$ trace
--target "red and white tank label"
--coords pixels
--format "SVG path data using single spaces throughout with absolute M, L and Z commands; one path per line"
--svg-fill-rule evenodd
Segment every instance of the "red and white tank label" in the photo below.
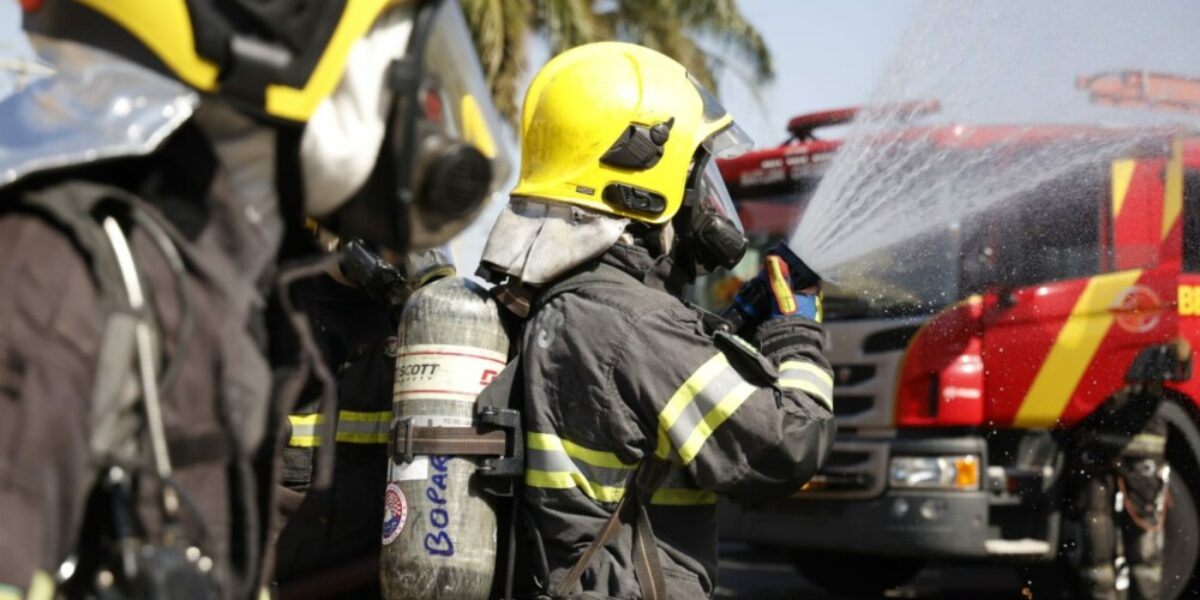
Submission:
M 394 401 L 421 398 L 441 398 L 466 402 L 473 402 L 478 394 L 494 379 L 505 366 L 507 357 L 504 353 L 467 346 L 424 344 L 403 347 L 397 358 L 395 374 Z

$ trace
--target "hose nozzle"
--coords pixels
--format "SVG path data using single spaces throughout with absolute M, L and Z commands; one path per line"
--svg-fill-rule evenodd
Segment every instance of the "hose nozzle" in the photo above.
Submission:
M 721 316 L 728 324 L 728 331 L 739 332 L 749 326 L 757 325 L 771 316 L 772 292 L 764 277 L 760 275 L 745 283 L 735 296 L 732 305 L 722 312 Z M 791 289 L 797 291 L 815 287 L 820 284 L 822 278 L 798 256 L 786 243 L 781 242 L 767 254 L 780 257 L 787 264 Z

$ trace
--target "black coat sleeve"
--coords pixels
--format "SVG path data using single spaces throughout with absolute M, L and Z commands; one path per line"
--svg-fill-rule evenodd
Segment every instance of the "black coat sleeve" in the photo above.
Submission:
M 699 487 L 738 498 L 762 498 L 793 493 L 811 477 L 825 457 L 833 441 L 832 382 L 829 366 L 823 355 L 820 325 L 800 318 L 778 319 L 759 328 L 754 341 L 765 350 L 761 354 L 754 344 L 731 335 L 710 333 L 697 310 L 681 305 L 641 315 L 613 368 L 614 391 L 641 417 L 643 432 L 655 453 L 684 467 Z

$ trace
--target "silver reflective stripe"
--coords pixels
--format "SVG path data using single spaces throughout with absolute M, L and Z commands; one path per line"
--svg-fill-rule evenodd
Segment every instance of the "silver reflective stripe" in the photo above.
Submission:
M 557 490 L 576 489 L 594 500 L 604 503 L 617 503 L 624 495 L 626 486 L 638 464 L 622 463 L 615 453 L 593 450 L 548 433 L 528 432 L 527 437 L 525 482 L 528 487 Z M 697 489 L 685 471 L 680 466 L 675 466 L 662 487 L 653 494 L 650 504 L 675 506 L 715 504 L 715 493 Z
M 339 410 L 335 442 L 358 444 L 386 444 L 389 436 L 392 416 L 391 411 L 357 411 Z M 319 414 L 289 415 L 292 432 L 289 445 L 295 447 L 313 447 L 321 444 L 318 428 L 322 421 Z
M 796 389 L 806 393 L 823 403 L 829 410 L 833 411 L 833 384 L 832 377 L 815 364 L 798 361 L 785 361 L 780 367 L 779 387 L 786 389 Z
M 373 444 L 387 444 L 392 417 L 392 411 L 379 411 L 365 412 L 344 410 L 339 412 L 336 441 L 342 443 Z
M 668 401 L 658 416 L 659 427 L 656 455 L 664 459 L 668 458 L 673 447 L 681 463 L 686 466 L 693 461 L 714 431 L 738 410 L 757 388 L 744 380 L 730 364 L 727 356 L 718 352 L 689 375 Z
M 574 459 L 564 452 L 535 449 L 527 449 L 526 458 L 528 468 L 536 469 L 550 472 L 576 472 L 591 482 L 609 486 L 624 486 L 634 467 L 612 468 L 591 465 L 578 459 Z
M 549 489 L 577 489 L 594 500 L 606 503 L 617 503 L 624 494 L 624 485 L 636 465 L 623 463 L 614 453 L 591 449 L 561 438 L 554 434 L 529 431 L 526 435 L 526 459 L 525 482 L 530 487 Z
M 320 445 L 320 438 L 318 430 L 321 420 L 319 414 L 303 414 L 301 415 L 289 415 L 288 419 L 291 426 L 292 432 L 288 444 L 293 447 L 314 447 Z
M 732 366 L 726 365 L 695 397 L 681 412 L 667 433 L 676 449 L 683 449 L 695 430 L 718 405 L 740 386 L 746 385 L 745 381 Z

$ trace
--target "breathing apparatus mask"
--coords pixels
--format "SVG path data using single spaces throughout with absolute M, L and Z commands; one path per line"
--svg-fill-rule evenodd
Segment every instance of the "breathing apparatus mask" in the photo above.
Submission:
M 324 221 L 343 239 L 364 239 L 374 247 L 399 253 L 442 245 L 472 221 L 495 186 L 506 178 L 512 161 L 500 139 L 500 120 L 492 104 L 467 26 L 456 1 L 438 0 L 393 9 L 400 13 L 391 24 L 382 19 L 378 26 L 412 31 L 385 69 L 367 63 L 378 59 L 379 51 L 361 61 L 364 67 L 375 67 L 373 82 L 382 100 L 370 101 L 371 85 L 354 88 L 356 57 L 352 54 L 342 85 L 331 98 L 334 113 L 322 122 L 315 115 L 302 142 L 301 156 L 306 176 L 306 211 Z M 337 111 L 338 94 L 366 96 L 366 101 L 349 101 Z M 354 160 L 328 160 L 332 152 Z M 369 45 L 375 35 L 373 31 L 361 43 Z M 358 174 L 356 165 L 373 165 Z M 333 132 L 322 136 L 322 124 Z M 374 161 L 364 154 L 375 151 Z
M 748 243 L 742 224 L 715 161 L 719 157 L 735 156 L 745 151 L 751 143 L 749 136 L 732 122 L 728 127 L 710 137 L 697 151 L 689 169 L 683 203 L 673 222 L 677 238 L 675 251 L 676 261 L 691 279 L 721 268 L 731 268 L 738 264 L 745 253 Z

